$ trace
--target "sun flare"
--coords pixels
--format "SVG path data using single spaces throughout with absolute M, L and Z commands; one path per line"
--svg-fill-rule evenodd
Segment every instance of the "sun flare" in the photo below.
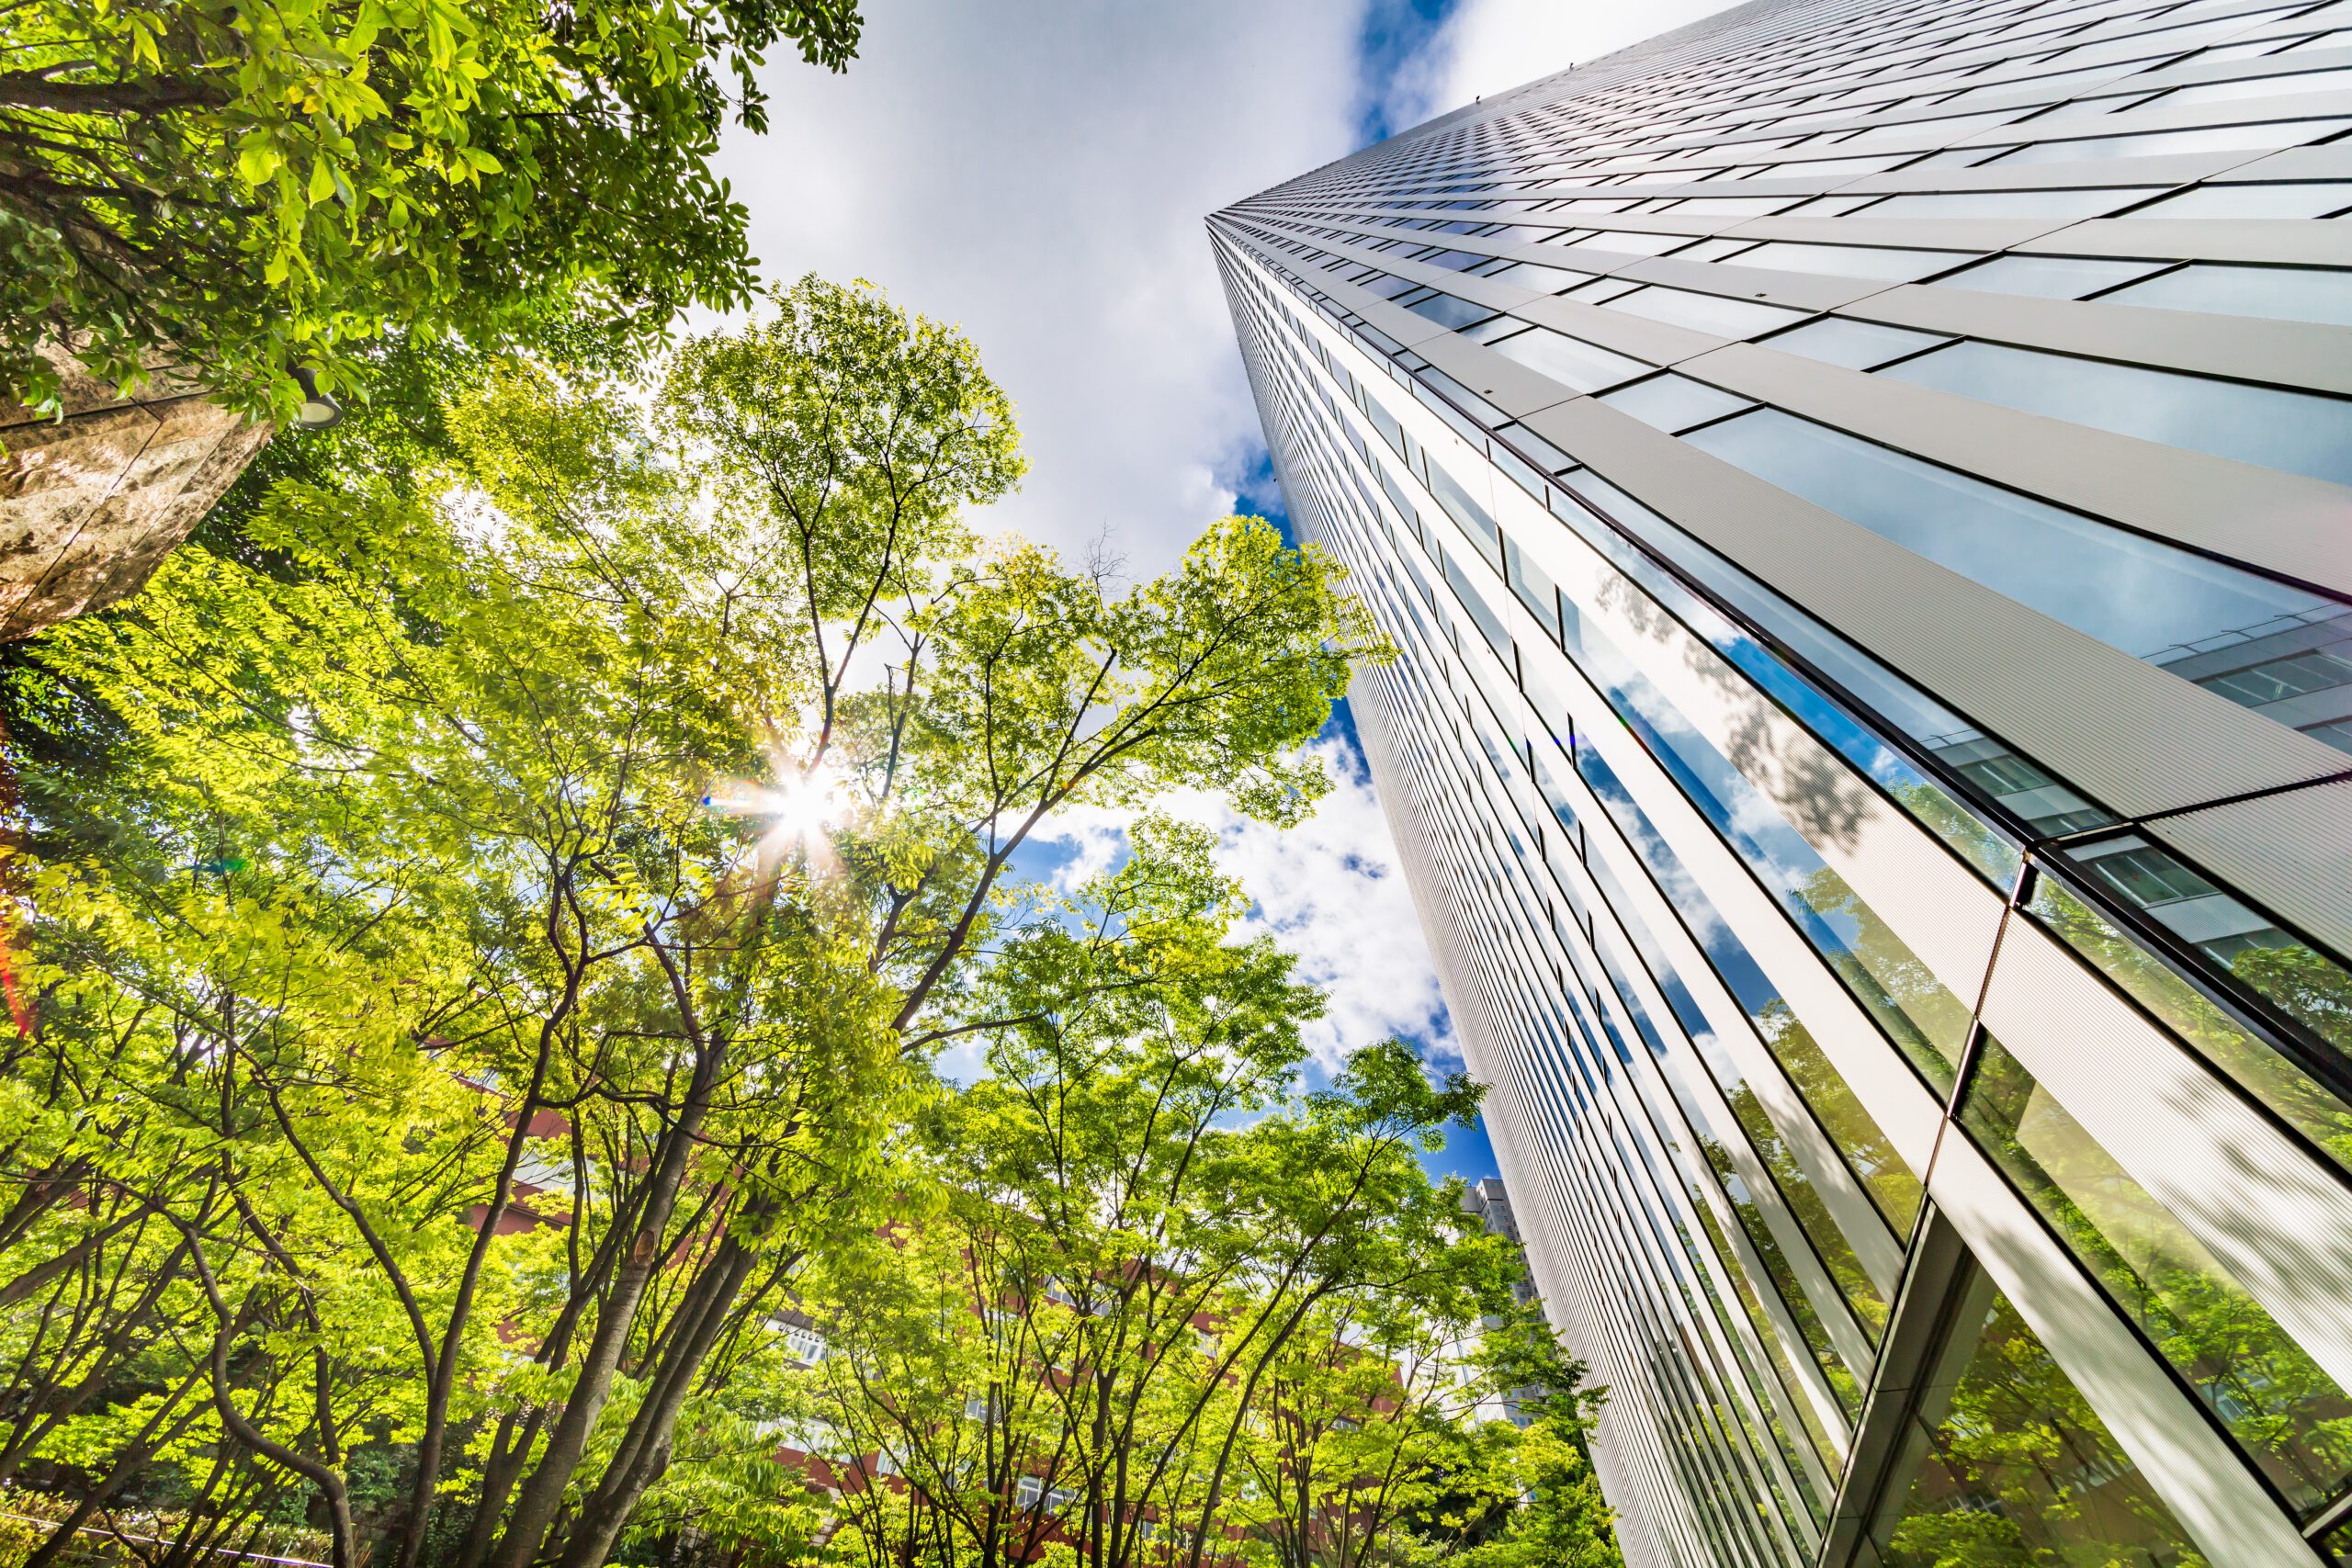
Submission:
M 841 821 L 848 804 L 840 775 L 821 763 L 775 784 L 761 784 L 731 780 L 715 786 L 703 798 L 704 806 L 728 818 L 765 823 L 767 827 L 756 848 L 763 862 L 797 847 L 820 845 L 827 832 Z

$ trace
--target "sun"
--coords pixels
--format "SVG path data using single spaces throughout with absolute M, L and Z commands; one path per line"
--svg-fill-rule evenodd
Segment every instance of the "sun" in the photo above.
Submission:
M 705 807 L 731 818 L 765 822 L 767 829 L 755 849 L 763 863 L 796 848 L 821 846 L 828 831 L 841 821 L 849 806 L 843 780 L 835 769 L 821 763 L 788 775 L 782 784 L 763 785 L 731 780 L 713 786 L 701 801 Z

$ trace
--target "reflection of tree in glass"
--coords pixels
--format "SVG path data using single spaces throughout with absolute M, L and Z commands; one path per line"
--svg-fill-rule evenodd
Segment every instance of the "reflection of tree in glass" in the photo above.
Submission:
M 1725 1269 L 1750 1325 L 1769 1354 L 1774 1371 L 1815 1452 L 1826 1466 L 1836 1467 L 1841 1461 L 1817 1412 L 1801 1386 L 1784 1337 L 1776 1329 L 1745 1269 L 1737 1262 L 1736 1253 L 1713 1210 L 1693 1190 L 1694 1208 L 1709 1241 L 1725 1263 Z M 1811 1489 L 1800 1462 L 1792 1453 L 1790 1457 L 1791 1468 L 1810 1496 Z M 1768 1414 L 1768 1417 L 1786 1448 L 1786 1439 L 1778 1417 Z
M 2325 1041 L 2352 1053 L 2352 973 L 2300 942 L 2290 946 L 2248 948 L 2235 955 L 2230 965 L 2232 976 L 2269 999 Z
M 2104 1286 L 2292 1502 L 2305 1507 L 2324 1502 L 2340 1488 L 2352 1466 L 2352 1401 L 2180 1223 L 2108 1155 L 2004 1047 L 1988 1035 L 1962 1118 Z
M 1795 1412 L 1820 1463 L 1834 1471 L 1841 1460 L 1795 1371 L 1786 1337 L 1776 1328 L 1757 1292 L 1759 1283 L 1770 1289 L 1770 1280 L 1753 1280 L 1730 1242 L 1699 1179 L 1684 1166 L 1680 1144 L 1670 1134 L 1667 1138 L 1672 1173 L 1689 1197 L 1704 1235 L 1694 1237 L 1677 1213 L 1667 1214 L 1692 1261 L 1693 1271 L 1762 1410 L 1765 1423 L 1783 1454 L 1807 1509 L 1818 1523 L 1826 1522 L 1826 1509 L 1781 1415 L 1781 1401 L 1771 1394 L 1775 1383 Z M 1714 1271 L 1699 1263 L 1700 1253 L 1712 1247 L 1747 1321 L 1770 1359 L 1770 1370 L 1758 1367 L 1732 1325 L 1730 1313 L 1717 1289 Z
M 1937 785 L 1923 780 L 1894 784 L 1892 790 L 1899 805 L 1995 885 L 2006 888 L 2014 882 L 2020 863 L 2018 849 L 1962 803 Z
M 2139 1001 L 2209 1061 L 2274 1110 L 2346 1169 L 2352 1170 L 2352 1108 L 2237 1022 L 2169 967 L 2047 875 L 2039 881 L 2028 908 L 2032 915 Z M 2324 958 L 2307 949 L 2251 949 L 2237 957 L 2249 974 L 2307 988 L 2300 1002 L 2281 1006 L 2311 1008 L 2326 1017 L 2325 1009 L 2352 1006 L 2341 971 L 2323 981 Z
M 2202 1568 L 2204 1562 L 2082 1396 L 2004 1298 L 1995 1296 L 1941 1418 L 1927 1434 L 1928 1446 L 1898 1522 L 1881 1549 L 1887 1568 Z
M 1920 1185 L 1802 1022 L 1783 1001 L 1777 999 L 1759 1010 L 1756 1020 L 1761 1037 L 1803 1099 L 1814 1111 L 1897 1235 L 1907 1234 L 1917 1217 L 1921 1197 Z
M 1702 1134 L 1699 1141 L 1702 1150 L 1733 1207 L 1742 1227 L 1761 1258 L 1773 1284 L 1848 1416 L 1859 1414 L 1861 1389 L 1859 1381 L 1836 1352 L 1817 1314 L 1801 1288 L 1757 1205 L 1720 1143 Z
M 1937 979 L 1930 970 L 1834 870 L 1825 867 L 1806 878 L 1801 893 L 1805 903 L 1840 933 L 1843 951 L 1824 951 L 1824 959 L 1922 1075 L 1941 1092 L 1948 1092 L 1953 1081 L 1953 1067 L 1970 1023 L 1969 1009 Z
M 1816 1187 L 1773 1125 L 1750 1085 L 1740 1079 L 1730 1088 L 1726 1097 L 1741 1126 L 1839 1291 L 1873 1343 L 1881 1337 L 1887 1320 L 1888 1305 L 1828 1210 Z
M 1803 1398 L 1794 1389 L 1785 1356 L 1744 1278 L 1735 1269 L 1731 1271 L 1755 1331 L 1778 1351 L 1779 1375 L 1760 1365 L 1734 1326 L 1734 1318 L 1712 1273 L 1699 1263 L 1701 1246 L 1678 1213 L 1667 1214 L 1692 1268 L 1707 1311 L 1720 1328 L 1736 1363 L 1732 1376 L 1750 1392 L 1763 1426 L 1787 1465 L 1800 1501 L 1817 1526 L 1826 1524 L 1826 1508 L 1774 1396 L 1775 1383 L 1792 1399 Z M 1733 1407 L 1753 1447 L 1764 1448 L 1747 1404 L 1735 1401 Z M 1789 1511 L 1789 1499 L 1778 1477 L 1767 1470 L 1763 1478 L 1784 1513 Z M 1702 1303 L 1686 1288 L 1684 1297 L 1697 1313 Z

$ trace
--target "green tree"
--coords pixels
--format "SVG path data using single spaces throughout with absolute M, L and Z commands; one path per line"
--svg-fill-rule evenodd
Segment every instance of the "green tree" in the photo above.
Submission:
M 1487 1486 L 1490 1495 L 1509 1490 L 1519 1501 L 1496 1530 L 1462 1551 L 1457 1560 L 1463 1568 L 1618 1568 L 1623 1561 L 1615 1540 L 1611 1517 L 1590 1467 L 1584 1424 L 1550 1416 L 1492 1445 Z
M 1458 1078 L 1433 1085 L 1411 1050 L 1394 1042 L 1358 1052 L 1329 1089 L 1303 1093 L 1299 1024 L 1322 1006 L 1269 943 L 1231 939 L 1241 905 L 1211 873 L 1199 830 L 1143 821 L 1128 862 L 1080 893 L 1065 919 L 1024 931 L 973 996 L 967 1027 L 983 1041 L 981 1076 L 916 1120 L 893 1223 L 837 1273 L 811 1275 L 804 1308 L 826 1341 L 793 1410 L 842 1520 L 836 1549 L 864 1564 L 1020 1562 L 1047 1554 L 1100 1568 L 1191 1567 L 1245 1555 L 1287 1564 L 1353 1563 L 1411 1540 L 1421 1551 L 1456 1519 L 1443 1504 L 1475 1452 L 1510 1446 L 1491 1408 L 1506 1387 L 1563 1393 L 1558 1414 L 1578 1431 L 1593 1401 L 1538 1314 L 1511 1305 L 1515 1252 L 1464 1218 L 1458 1187 L 1430 1182 L 1418 1158 L 1476 1105 L 1476 1089 Z M 1517 1482 L 1480 1502 L 1490 1528 L 1519 1507 Z M 1496 1330 L 1470 1343 L 1482 1315 Z
M 1514 1247 L 1474 1230 L 1423 1251 L 1424 1271 L 1405 1288 L 1372 1294 L 1322 1317 L 1282 1367 L 1253 1434 L 1250 1501 L 1238 1512 L 1252 1557 L 1275 1568 L 1351 1568 L 1385 1562 L 1459 1562 L 1491 1568 L 1563 1562 L 1600 1567 L 1619 1562 L 1610 1522 L 1582 1450 L 1606 1392 L 1586 1386 L 1584 1366 L 1566 1355 L 1537 1304 L 1510 1300 L 1510 1281 L 1521 1269 Z
M 854 55 L 860 26 L 854 0 L 634 0 L 579 11 L 506 0 L 305 0 L 277 5 L 33 0 L 0 11 L 0 384 L 40 406 L 55 398 L 58 369 L 35 350 L 61 342 L 107 380 L 135 382 L 160 359 L 186 367 L 236 407 L 289 413 L 299 395 L 288 367 L 307 365 L 331 388 L 359 386 L 366 343 L 393 326 L 424 340 L 609 355 L 644 344 L 689 303 L 724 309 L 748 304 L 755 271 L 744 243 L 744 210 L 707 169 L 728 111 L 756 130 L 766 123 L 753 67 L 778 42 L 835 71 Z
M 255 555 L 182 551 L 132 604 L 49 634 L 11 685 L 18 728 L 103 719 L 107 762 L 27 792 L 21 826 L 37 1026 L 7 1056 L 19 1124 L 8 1168 L 37 1198 L 0 1261 L 4 1280 L 134 1209 L 154 1305 L 119 1292 L 94 1312 L 118 1364 L 63 1473 L 85 1494 L 149 1441 L 156 1389 L 197 1408 L 172 1458 L 191 1495 L 228 1464 L 306 1492 L 345 1563 L 383 1535 L 394 1562 L 598 1564 L 680 1456 L 708 1446 L 680 1416 L 720 1387 L 807 1261 L 887 1217 L 881 1138 L 921 1081 L 910 1072 L 1025 919 L 1007 871 L 1024 839 L 1069 806 L 1139 807 L 1173 783 L 1205 784 L 1276 819 L 1306 810 L 1324 783 L 1292 750 L 1318 728 L 1368 638 L 1331 566 L 1253 518 L 1215 524 L 1171 572 L 1123 594 L 1020 541 L 977 541 L 956 513 L 1007 491 L 1022 471 L 1009 405 L 960 337 L 875 295 L 808 280 L 762 327 L 687 345 L 645 399 L 510 371 L 447 415 L 449 446 L 424 481 L 281 482 L 245 525 Z M 143 1336 L 162 1344 L 154 1368 L 122 1363 Z

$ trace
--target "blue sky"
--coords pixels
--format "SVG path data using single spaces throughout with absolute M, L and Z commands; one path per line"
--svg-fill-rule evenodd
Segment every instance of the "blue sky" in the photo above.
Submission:
M 1379 141 L 1416 122 L 1419 117 L 1399 123 L 1393 118 L 1410 109 L 1392 100 L 1391 87 L 1410 66 L 1425 60 L 1442 30 L 1444 23 L 1457 8 L 1457 0 L 1376 0 L 1367 7 L 1359 45 L 1359 74 L 1363 86 L 1361 113 L 1356 132 L 1363 145 Z

